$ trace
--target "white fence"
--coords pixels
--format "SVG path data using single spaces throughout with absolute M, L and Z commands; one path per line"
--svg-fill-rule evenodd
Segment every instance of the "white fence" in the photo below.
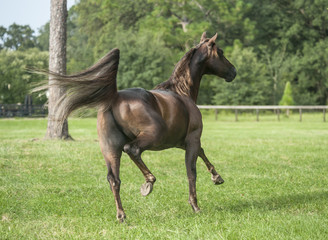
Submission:
M 272 105 L 268 106 L 224 106 L 220 105 L 216 106 L 210 105 L 198 105 L 199 109 L 211 109 L 215 110 L 215 118 L 217 121 L 218 114 L 218 110 L 235 110 L 235 121 L 238 121 L 238 110 L 256 110 L 256 120 L 259 121 L 259 116 L 260 110 L 273 110 L 277 116 L 278 121 L 280 121 L 280 114 L 281 110 L 287 110 L 285 111 L 294 110 L 298 110 L 299 112 L 299 120 L 302 121 L 302 110 L 322 110 L 323 114 L 323 121 L 326 122 L 326 112 L 328 108 L 328 106 L 276 106 Z
M 235 121 L 238 121 L 238 110 L 256 110 L 256 120 L 259 121 L 260 110 L 273 110 L 277 117 L 278 121 L 280 121 L 280 116 L 281 110 L 298 110 L 299 114 L 299 120 L 302 121 L 302 116 L 303 110 L 322 110 L 323 114 L 323 121 L 326 122 L 326 114 L 328 106 L 276 106 L 272 105 L 268 106 L 229 106 L 217 105 L 219 106 L 211 105 L 198 105 L 199 109 L 211 109 L 215 111 L 215 119 L 218 120 L 218 110 L 235 110 Z M 45 117 L 47 114 L 47 110 L 45 106 L 41 105 L 30 105 L 30 106 L 14 104 L 0 104 L 0 118 L 3 117 Z

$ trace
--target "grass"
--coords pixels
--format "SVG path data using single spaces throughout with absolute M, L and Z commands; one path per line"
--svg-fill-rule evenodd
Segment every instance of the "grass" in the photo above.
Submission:
M 76 140 L 65 142 L 43 140 L 47 123 L 45 119 L 0 119 L 0 239 L 328 239 L 328 123 L 324 123 L 320 116 L 304 115 L 302 123 L 292 119 L 283 119 L 279 122 L 274 119 L 260 117 L 260 122 L 256 122 L 254 116 L 246 121 L 241 115 L 239 122 L 233 122 L 235 115 L 231 115 L 224 120 L 214 121 L 214 115 L 205 114 L 204 119 L 204 128 L 202 143 L 208 157 L 215 166 L 226 182 L 219 186 L 213 185 L 203 162 L 199 159 L 197 165 L 197 189 L 199 205 L 202 210 L 199 214 L 194 214 L 188 203 L 188 186 L 184 163 L 184 153 L 180 150 L 172 149 L 160 152 L 145 152 L 143 156 L 145 162 L 157 178 L 153 193 L 146 197 L 141 196 L 139 190 L 144 177 L 130 159 L 124 153 L 121 165 L 121 196 L 127 216 L 127 223 L 119 224 L 116 220 L 115 204 L 106 179 L 106 168 L 98 146 L 95 119 L 70 119 L 70 133 Z

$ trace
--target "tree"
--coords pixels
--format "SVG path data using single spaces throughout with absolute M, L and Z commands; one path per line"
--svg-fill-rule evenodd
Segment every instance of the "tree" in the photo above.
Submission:
M 20 25 L 13 23 L 15 24 L 10 25 L 7 29 L 1 26 L 0 27 L 0 39 L 2 42 L 0 45 L 0 50 L 3 48 L 14 50 L 24 50 L 35 47 L 36 43 L 36 39 L 34 35 L 34 32 L 29 25 Z
M 297 56 L 298 58 L 296 63 L 292 69 L 292 73 L 294 74 L 293 89 L 295 92 L 294 96 L 297 104 L 304 105 L 310 104 L 315 105 L 324 105 L 328 104 L 328 38 L 325 39 L 312 44 L 306 44 L 301 54 Z
M 83 69 L 85 69 L 92 65 L 95 62 L 93 54 L 94 46 L 88 43 L 89 38 L 78 26 L 78 14 L 76 10 L 76 6 L 72 6 L 69 10 L 68 14 L 67 25 L 67 73 L 74 73 L 79 72 Z
M 0 51 L 0 103 L 5 104 L 12 104 L 23 103 L 26 95 L 29 94 L 32 84 L 39 82 L 44 79 L 41 75 L 33 74 L 25 70 L 32 67 L 39 69 L 45 69 L 48 65 L 48 59 L 49 57 L 47 52 L 41 52 L 37 49 L 34 48 L 23 51 L 15 51 L 4 49 Z M 33 96 L 33 103 L 38 104 L 44 104 L 47 100 L 45 95 L 35 93 Z
M 201 88 L 198 103 L 205 104 L 218 103 L 223 104 L 277 104 L 282 97 L 287 80 L 292 82 L 295 104 L 326 104 L 328 100 L 327 87 L 327 39 L 328 34 L 327 25 L 328 17 L 326 9 L 326 0 L 307 1 L 301 0 L 290 1 L 282 0 L 273 1 L 265 0 L 236 0 L 232 1 L 222 0 L 194 0 L 190 1 L 180 0 L 105 0 L 81 0 L 69 11 L 67 49 L 67 71 L 76 72 L 89 66 L 109 50 L 116 47 L 121 49 L 120 69 L 118 75 L 118 84 L 121 88 L 136 86 L 150 88 L 156 82 L 166 80 L 171 74 L 174 64 L 182 57 L 186 50 L 196 44 L 200 34 L 205 30 L 210 35 L 218 33 L 217 45 L 222 48 L 230 61 L 237 66 L 238 76 L 234 82 L 227 84 L 222 81 L 209 78 L 204 79 Z M 44 50 L 47 46 L 44 36 L 47 32 L 46 27 L 37 42 Z M 236 49 L 234 42 L 240 42 L 240 48 Z M 236 53 L 241 53 L 243 63 Z
M 290 82 L 288 81 L 285 86 L 284 92 L 282 98 L 279 103 L 279 105 L 283 105 L 288 106 L 294 105 L 294 102 L 292 92 L 292 88 Z
M 295 103 L 300 105 L 309 104 L 327 104 L 327 64 L 327 42 L 328 32 L 327 23 L 328 19 L 327 10 L 327 1 L 323 0 L 309 1 L 298 0 L 292 1 L 281 0 L 277 1 L 263 0 L 248 0 L 252 5 L 251 10 L 245 15 L 256 23 L 255 28 L 255 37 L 252 43 L 254 47 L 258 46 L 265 45 L 266 53 L 260 57 L 267 61 L 268 65 L 272 65 L 270 73 L 272 80 L 277 83 L 277 91 L 275 94 L 277 100 L 283 94 L 283 84 L 287 79 L 292 81 Z M 290 72 L 280 69 L 279 65 L 288 67 Z
M 151 89 L 158 84 L 169 78 L 171 72 L 172 72 L 175 65 L 171 64 L 172 58 L 169 49 L 165 47 L 164 43 L 160 36 L 156 37 L 153 36 L 152 32 L 148 31 L 143 31 L 135 32 L 131 30 L 123 30 L 118 26 L 115 32 L 115 38 L 111 39 L 109 36 L 103 39 L 102 46 L 106 45 L 119 48 L 121 51 L 119 69 L 117 79 L 117 85 L 119 89 L 135 87 L 141 87 L 147 89 Z M 102 52 L 99 53 L 99 57 L 105 54 L 109 49 L 103 48 Z
M 266 64 L 258 60 L 257 56 L 253 49 L 254 48 L 241 48 L 239 44 L 235 44 L 232 54 L 228 58 L 235 66 L 238 73 L 236 78 L 232 83 L 227 83 L 222 79 L 213 79 L 211 83 L 213 87 L 215 94 L 213 98 L 214 103 L 220 105 L 261 105 L 270 104 L 272 101 L 271 93 L 272 85 L 268 76 L 267 75 L 267 68 Z
M 272 90 L 273 100 L 273 105 L 277 105 L 277 101 L 278 89 L 281 84 L 281 77 L 282 73 L 285 69 L 284 67 L 286 55 L 286 46 L 288 45 L 284 45 L 281 50 L 277 49 L 271 55 L 269 52 L 266 47 L 261 47 L 264 57 L 267 63 L 268 68 L 270 77 L 272 81 L 272 86 L 273 86 Z
M 37 45 L 38 48 L 42 51 L 49 51 L 49 42 L 50 28 L 50 24 L 48 21 L 46 24 L 42 26 L 39 30 L 39 34 L 36 39 Z
M 93 50 L 94 46 L 88 43 L 88 37 L 81 29 L 78 25 L 78 15 L 76 9 L 76 5 L 73 5 L 68 12 L 68 16 L 66 25 L 67 27 L 67 41 L 66 45 L 67 55 L 67 73 L 73 73 L 78 72 L 92 65 L 94 62 Z M 50 27 L 48 22 L 39 29 L 39 33 L 36 39 L 37 43 L 37 47 L 42 51 L 49 51 L 49 43 Z
M 67 8 L 67 0 L 51 0 L 50 32 L 49 49 L 49 72 L 55 72 L 61 74 L 66 74 L 66 30 Z M 56 114 L 56 104 L 63 94 L 65 94 L 64 90 L 54 85 L 49 88 L 48 118 L 48 124 L 47 129 L 46 138 L 53 139 L 69 139 L 71 138 L 68 132 L 68 124 L 67 119 L 57 119 Z M 49 86 L 55 81 L 51 75 L 49 78 Z
M 294 102 L 292 92 L 292 88 L 290 82 L 288 81 L 285 86 L 284 93 L 280 102 L 279 101 L 279 105 L 289 106 L 294 105 Z M 286 115 L 289 116 L 289 109 L 286 110 Z
M 2 26 L 0 26 L 0 52 L 4 47 L 5 36 L 7 29 Z

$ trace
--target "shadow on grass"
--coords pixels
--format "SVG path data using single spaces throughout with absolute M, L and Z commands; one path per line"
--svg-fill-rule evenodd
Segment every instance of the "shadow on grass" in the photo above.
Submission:
M 243 201 L 242 199 L 229 205 L 221 206 L 220 209 L 222 211 L 240 212 L 251 209 L 254 209 L 266 211 L 272 211 L 284 209 L 288 208 L 293 209 L 297 208 L 297 210 L 301 206 L 307 205 L 307 208 L 319 208 L 314 204 L 317 202 L 323 202 L 327 201 L 328 197 L 328 191 L 324 191 L 322 192 L 311 192 L 307 193 L 291 194 L 280 196 L 273 197 L 265 199 L 253 200 L 247 200 Z

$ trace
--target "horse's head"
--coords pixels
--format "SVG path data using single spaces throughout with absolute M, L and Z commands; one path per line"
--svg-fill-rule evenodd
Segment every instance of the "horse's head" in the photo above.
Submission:
M 235 68 L 225 57 L 222 49 L 219 48 L 215 43 L 217 37 L 217 33 L 211 38 L 206 38 L 206 31 L 202 35 L 199 46 L 199 48 L 195 53 L 194 57 L 196 58 L 199 63 L 204 62 L 204 74 L 208 74 L 215 75 L 219 77 L 224 78 L 227 82 L 231 82 L 235 78 L 237 73 Z

